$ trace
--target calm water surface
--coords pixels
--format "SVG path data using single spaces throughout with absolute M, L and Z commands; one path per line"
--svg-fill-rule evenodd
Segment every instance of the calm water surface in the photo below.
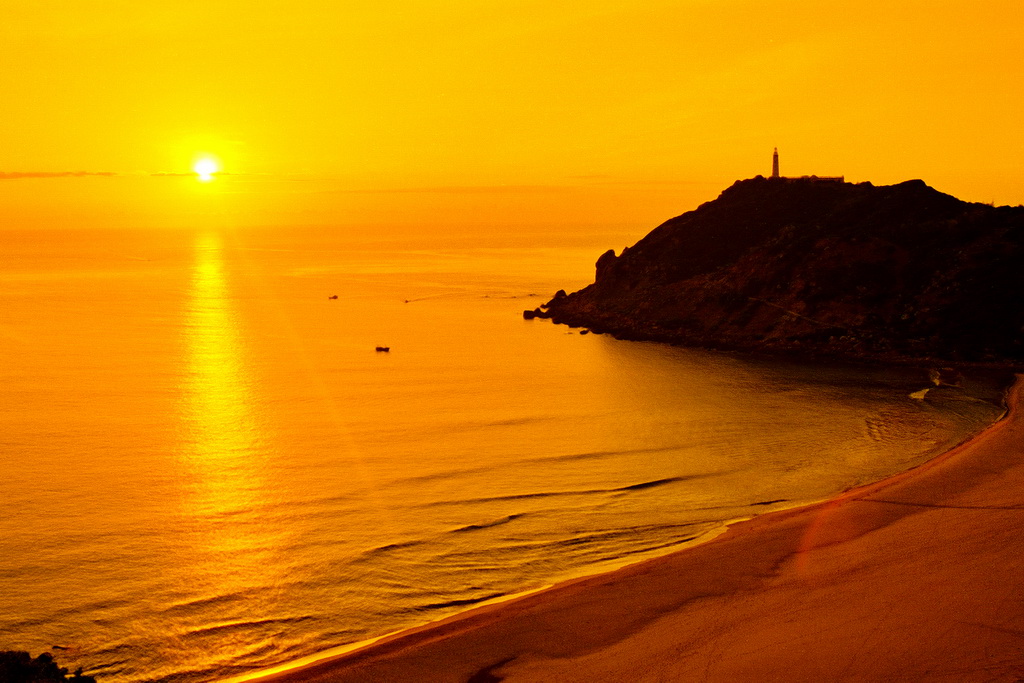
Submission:
M 998 417 L 998 384 L 985 376 L 911 396 L 931 386 L 926 369 L 883 370 L 759 361 L 588 335 L 519 316 L 557 290 L 587 283 L 605 238 L 450 239 L 432 242 L 287 230 L 192 232 L 6 231 L 0 260 L 0 649 L 65 650 L 58 659 L 109 681 L 213 680 L 264 668 L 447 615 L 476 603 L 678 548 L 729 520 L 817 499 L 916 465 Z

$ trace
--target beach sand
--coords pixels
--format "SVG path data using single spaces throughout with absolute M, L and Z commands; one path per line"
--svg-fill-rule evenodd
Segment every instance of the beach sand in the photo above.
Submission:
M 1018 406 L 1022 380 L 1020 375 L 1008 398 L 1008 416 L 966 443 L 916 469 L 811 506 L 769 514 L 737 524 L 710 542 L 609 573 L 569 582 L 512 601 L 486 606 L 381 641 L 369 647 L 263 680 L 273 683 L 335 681 L 453 681 L 479 683 L 510 681 L 1024 681 L 1024 427 Z

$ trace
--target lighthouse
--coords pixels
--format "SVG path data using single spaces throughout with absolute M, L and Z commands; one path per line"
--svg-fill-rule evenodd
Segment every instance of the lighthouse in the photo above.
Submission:
M 779 160 L 778 151 L 776 147 L 773 152 L 772 171 L 771 178 L 780 178 L 779 165 Z

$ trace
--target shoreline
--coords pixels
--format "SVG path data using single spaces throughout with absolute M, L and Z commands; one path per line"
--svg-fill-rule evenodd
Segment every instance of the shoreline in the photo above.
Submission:
M 431 623 L 349 646 L 346 652 L 232 679 L 279 683 L 388 680 L 476 681 L 700 679 L 709 680 L 826 680 L 841 674 L 861 680 L 982 680 L 1001 680 L 994 670 L 1024 676 L 1020 638 L 1024 631 L 1024 601 L 1010 598 L 1024 593 L 1024 533 L 1024 506 L 1014 495 L 1024 484 L 1024 422 L 1018 405 L 1024 381 L 1019 374 L 1007 392 L 1005 414 L 987 428 L 919 466 L 817 503 L 771 512 L 728 525 L 721 534 L 671 553 L 480 606 Z M 972 526 L 972 518 L 987 514 L 1003 523 Z

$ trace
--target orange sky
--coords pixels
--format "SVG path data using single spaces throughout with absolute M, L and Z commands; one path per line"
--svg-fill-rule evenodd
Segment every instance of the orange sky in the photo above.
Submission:
M 284 222 L 365 226 L 482 226 L 635 225 L 645 229 L 714 197 L 734 179 L 769 173 L 772 147 L 779 146 L 784 174 L 840 174 L 881 184 L 916 178 L 966 200 L 1024 204 L 1024 70 L 1020 39 L 1024 10 L 1021 0 L 827 3 L 816 1 L 693 0 L 485 1 L 317 1 L 15 0 L 5 3 L 0 29 L 0 87 L 4 101 L 0 172 L 112 171 L 117 177 L 0 179 L 0 210 L 4 226 L 64 223 L 175 225 L 212 213 L 238 225 Z M 193 179 L 148 175 L 160 172 L 188 172 L 199 153 L 213 154 L 231 175 L 201 188 Z

